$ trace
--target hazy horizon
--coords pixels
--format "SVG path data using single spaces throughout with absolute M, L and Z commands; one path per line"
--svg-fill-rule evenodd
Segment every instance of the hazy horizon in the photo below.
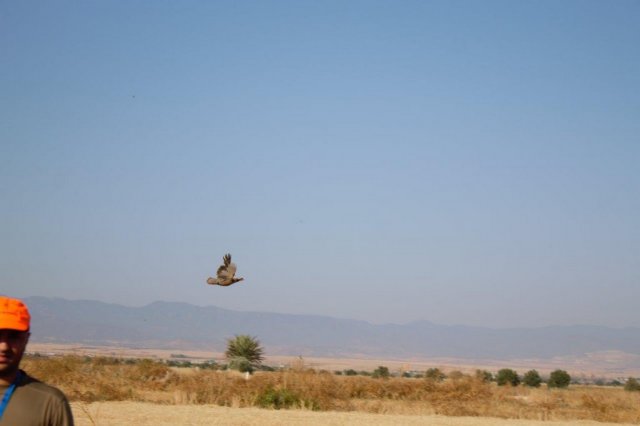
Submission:
M 638 329 L 640 326 L 609 326 L 597 324 L 580 323 L 570 324 L 551 324 L 535 326 L 485 326 L 476 324 L 448 323 L 442 323 L 423 319 L 413 320 L 402 322 L 392 322 L 370 320 L 323 314 L 312 313 L 280 312 L 265 310 L 239 309 L 226 308 L 210 303 L 203 304 L 195 302 L 169 301 L 165 300 L 156 300 L 142 304 L 132 304 L 112 302 L 108 302 L 92 299 L 85 299 L 81 298 L 77 299 L 52 296 L 22 295 L 11 295 L 14 297 L 18 297 L 24 300 L 34 297 L 44 297 L 50 299 L 60 299 L 72 302 L 95 302 L 135 309 L 147 307 L 156 303 L 169 304 L 185 304 L 189 306 L 194 306 L 198 308 L 220 308 L 235 312 L 284 315 L 303 315 L 343 320 L 363 321 L 373 325 L 408 325 L 421 322 L 425 322 L 440 326 L 455 327 L 476 327 L 488 329 L 534 329 L 552 327 L 603 327 L 613 329 Z
M 139 307 L 160 299 L 237 310 L 320 315 L 382 323 L 405 323 L 417 320 L 503 328 L 583 324 L 640 328 L 640 74 L 640 1 L 511 1 L 199 2 L 7 3 L 0 6 L 0 53 L 6 65 L 0 71 L 0 294 L 94 300 Z M 232 254 L 243 282 L 227 288 L 206 286 L 227 251 Z

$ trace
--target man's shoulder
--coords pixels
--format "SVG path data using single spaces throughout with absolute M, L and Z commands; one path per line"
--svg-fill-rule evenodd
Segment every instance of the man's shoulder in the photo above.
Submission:
M 62 391 L 55 387 L 42 382 L 39 380 L 23 372 L 23 377 L 20 383 L 20 387 L 22 387 L 26 390 L 35 394 L 39 394 L 43 397 L 50 397 L 56 399 L 66 400 L 66 397 Z

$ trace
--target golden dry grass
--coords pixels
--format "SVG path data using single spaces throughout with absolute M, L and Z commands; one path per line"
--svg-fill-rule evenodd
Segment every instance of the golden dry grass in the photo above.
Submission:
M 252 426 L 302 425 L 309 426 L 399 426 L 522 426 L 620 426 L 613 423 L 601 423 L 593 421 L 566 421 L 554 422 L 535 420 L 520 420 L 477 417 L 452 417 L 433 415 L 387 415 L 356 412 L 319 412 L 300 410 L 269 410 L 253 408 L 234 408 L 209 405 L 166 405 L 138 402 L 96 402 L 79 407 L 81 403 L 75 402 L 72 406 L 77 426 L 115 426 L 129 424 L 142 426 L 207 425 Z
M 80 410 L 91 403 L 106 401 L 152 402 L 169 406 L 198 406 L 211 405 L 235 408 L 260 407 L 280 407 L 307 410 L 368 413 L 392 415 L 429 416 L 434 415 L 550 421 L 573 421 L 584 420 L 621 423 L 640 423 L 640 392 L 626 392 L 619 388 L 575 387 L 565 390 L 498 387 L 470 376 L 462 376 L 458 379 L 438 382 L 412 378 L 375 379 L 361 376 L 342 376 L 301 368 L 277 372 L 258 372 L 248 380 L 236 372 L 169 368 L 163 363 L 147 360 L 128 365 L 109 358 L 86 358 L 66 356 L 62 357 L 25 359 L 24 367 L 30 374 L 62 389 Z

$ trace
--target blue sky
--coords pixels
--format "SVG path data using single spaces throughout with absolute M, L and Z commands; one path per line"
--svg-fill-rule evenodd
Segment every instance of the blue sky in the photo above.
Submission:
M 99 300 L 136 306 L 162 299 L 235 309 L 314 314 L 396 323 L 425 319 L 440 323 L 501 327 L 570 324 L 640 326 L 640 25 L 640 2 L 564 1 L 455 1 L 55 2 L 7 2 L 0 7 L 0 192 L 0 292 L 18 296 L 37 295 Z M 204 285 L 226 252 L 231 252 L 245 281 L 229 289 Z

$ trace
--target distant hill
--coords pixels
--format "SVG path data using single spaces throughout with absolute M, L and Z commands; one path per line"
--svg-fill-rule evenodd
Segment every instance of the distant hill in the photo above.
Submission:
M 155 302 L 143 307 L 128 307 L 95 301 L 80 300 L 74 301 L 56 298 L 30 297 L 25 299 L 32 314 L 32 340 L 36 342 L 79 343 L 98 345 L 119 345 L 136 348 L 177 348 L 223 350 L 228 337 L 238 334 L 257 335 L 270 354 L 342 357 L 352 356 L 416 358 L 425 357 L 449 357 L 467 359 L 502 359 L 547 358 L 563 356 L 582 356 L 588 353 L 604 351 L 619 351 L 640 356 L 640 328 L 613 328 L 594 326 L 557 326 L 537 328 L 494 329 L 482 327 L 438 325 L 425 320 L 402 325 L 389 324 L 377 325 L 362 321 L 319 316 L 235 311 L 212 306 L 201 307 L 183 303 Z

